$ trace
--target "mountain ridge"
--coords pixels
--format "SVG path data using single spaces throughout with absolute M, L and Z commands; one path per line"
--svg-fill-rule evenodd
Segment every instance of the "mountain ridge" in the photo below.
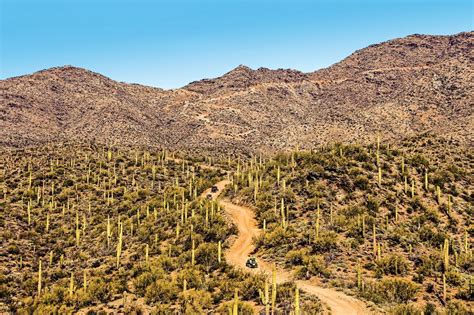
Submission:
M 472 96 L 474 77 L 473 70 L 474 32 L 464 32 L 449 36 L 413 35 L 372 45 L 359 50 L 329 67 L 306 73 L 291 69 L 251 68 L 241 65 L 219 77 L 191 82 L 182 88 L 167 90 L 138 84 L 115 81 L 101 74 L 82 68 L 66 65 L 0 81 L 0 146 L 19 147 L 47 141 L 87 141 L 123 145 L 140 145 L 188 150 L 212 150 L 236 152 L 274 151 L 298 146 L 309 148 L 319 144 L 336 141 L 365 142 L 381 131 L 386 138 L 395 140 L 425 132 L 431 132 L 461 139 L 465 143 L 472 145 L 473 100 Z

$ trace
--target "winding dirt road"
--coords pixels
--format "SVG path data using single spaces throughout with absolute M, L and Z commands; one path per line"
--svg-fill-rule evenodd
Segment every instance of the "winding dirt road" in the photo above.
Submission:
M 256 273 L 263 272 L 271 275 L 273 266 L 259 259 L 259 267 L 255 269 L 249 269 L 245 267 L 246 260 L 254 249 L 253 238 L 259 235 L 261 231 L 257 226 L 253 211 L 250 208 L 234 204 L 228 199 L 219 199 L 220 203 L 231 217 L 238 228 L 239 233 L 237 238 L 229 249 L 225 254 L 226 260 L 237 268 L 241 268 L 247 271 Z M 317 296 L 330 310 L 331 314 L 338 315 L 348 315 L 371 314 L 363 302 L 336 290 L 319 286 L 311 280 L 306 281 L 300 280 L 296 280 L 295 282 L 299 288 L 310 294 Z M 210 193 L 210 189 L 206 190 L 202 195 L 203 197 L 211 193 L 212 199 L 217 199 L 222 191 L 230 183 L 227 179 L 217 183 L 218 192 Z M 281 283 L 292 280 L 291 274 L 284 270 L 276 269 L 276 279 L 277 283 Z

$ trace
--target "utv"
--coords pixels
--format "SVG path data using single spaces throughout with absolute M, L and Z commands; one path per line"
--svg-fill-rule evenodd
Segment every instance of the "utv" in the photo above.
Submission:
M 211 187 L 211 193 L 215 193 L 218 192 L 218 187 L 214 185 L 214 186 Z
M 249 257 L 246 262 L 246 267 L 254 269 L 252 268 L 258 268 L 258 265 L 255 257 Z

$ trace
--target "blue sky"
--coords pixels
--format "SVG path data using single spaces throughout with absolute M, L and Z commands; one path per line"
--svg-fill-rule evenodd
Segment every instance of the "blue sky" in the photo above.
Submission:
M 69 64 L 90 69 L 120 81 L 132 82 L 165 88 L 176 88 L 198 79 L 219 76 L 242 63 L 251 67 L 292 68 L 304 71 L 312 71 L 333 64 L 356 50 L 371 44 L 415 33 L 434 34 L 452 34 L 473 29 L 473 0 L 375 0 L 355 1 L 249 0 L 245 1 L 217 0 L 189 1 L 183 0 L 157 1 L 129 0 L 1 0 L 0 79 L 20 75 L 51 67 Z

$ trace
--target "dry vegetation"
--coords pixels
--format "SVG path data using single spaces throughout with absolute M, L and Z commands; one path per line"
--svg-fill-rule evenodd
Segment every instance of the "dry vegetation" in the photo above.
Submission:
M 62 314 L 77 312 L 93 314 L 102 312 L 195 314 L 200 313 L 251 314 L 265 304 L 284 313 L 295 309 L 295 299 L 299 299 L 293 282 L 278 285 L 274 295 L 271 280 L 261 275 L 251 275 L 235 269 L 227 264 L 223 254 L 229 243 L 229 236 L 236 233 L 235 227 L 228 223 L 219 204 L 200 197 L 202 192 L 227 174 L 221 167 L 205 167 L 203 161 L 195 162 L 179 159 L 165 151 L 156 152 L 134 149 L 117 149 L 92 145 L 88 146 L 65 144 L 2 152 L 1 202 L 0 301 L 1 312 L 47 314 L 51 313 Z M 298 305 L 303 310 L 315 312 L 321 307 L 314 297 L 304 297 Z
M 467 314 L 472 311 L 474 259 L 471 246 L 473 235 L 473 154 L 455 142 L 426 135 L 406 140 L 395 147 L 379 141 L 367 146 L 334 144 L 309 151 L 295 151 L 270 157 L 226 158 L 215 161 L 210 158 L 185 159 L 165 151 L 154 152 L 142 149 L 64 144 L 2 152 L 1 199 L 1 263 L 0 294 L 2 311 L 20 313 L 66 313 L 129 312 L 190 314 L 203 313 L 248 314 L 276 310 L 282 313 L 313 314 L 323 309 L 317 298 L 302 293 L 301 300 L 293 282 L 278 285 L 274 295 L 272 275 L 246 273 L 228 265 L 223 255 L 237 230 L 229 221 L 218 202 L 200 197 L 205 190 L 228 175 L 232 182 L 225 193 L 236 202 L 252 206 L 264 233 L 256 241 L 256 255 L 291 271 L 296 279 L 320 278 L 326 285 L 338 287 L 376 306 L 372 309 L 398 314 Z
M 432 314 L 436 313 L 467 314 L 473 311 L 474 289 L 474 259 L 471 245 L 474 234 L 473 181 L 474 157 L 469 149 L 453 141 L 425 135 L 407 140 L 396 146 L 376 141 L 372 145 L 364 146 L 335 144 L 309 151 L 297 151 L 278 155 L 270 159 L 254 158 L 248 162 L 239 164 L 233 178 L 233 187 L 226 192 L 234 201 L 254 208 L 260 226 L 265 232 L 256 242 L 256 254 L 266 260 L 275 261 L 292 271 L 295 277 L 303 279 L 318 277 L 329 285 L 341 288 L 390 312 L 397 314 Z

